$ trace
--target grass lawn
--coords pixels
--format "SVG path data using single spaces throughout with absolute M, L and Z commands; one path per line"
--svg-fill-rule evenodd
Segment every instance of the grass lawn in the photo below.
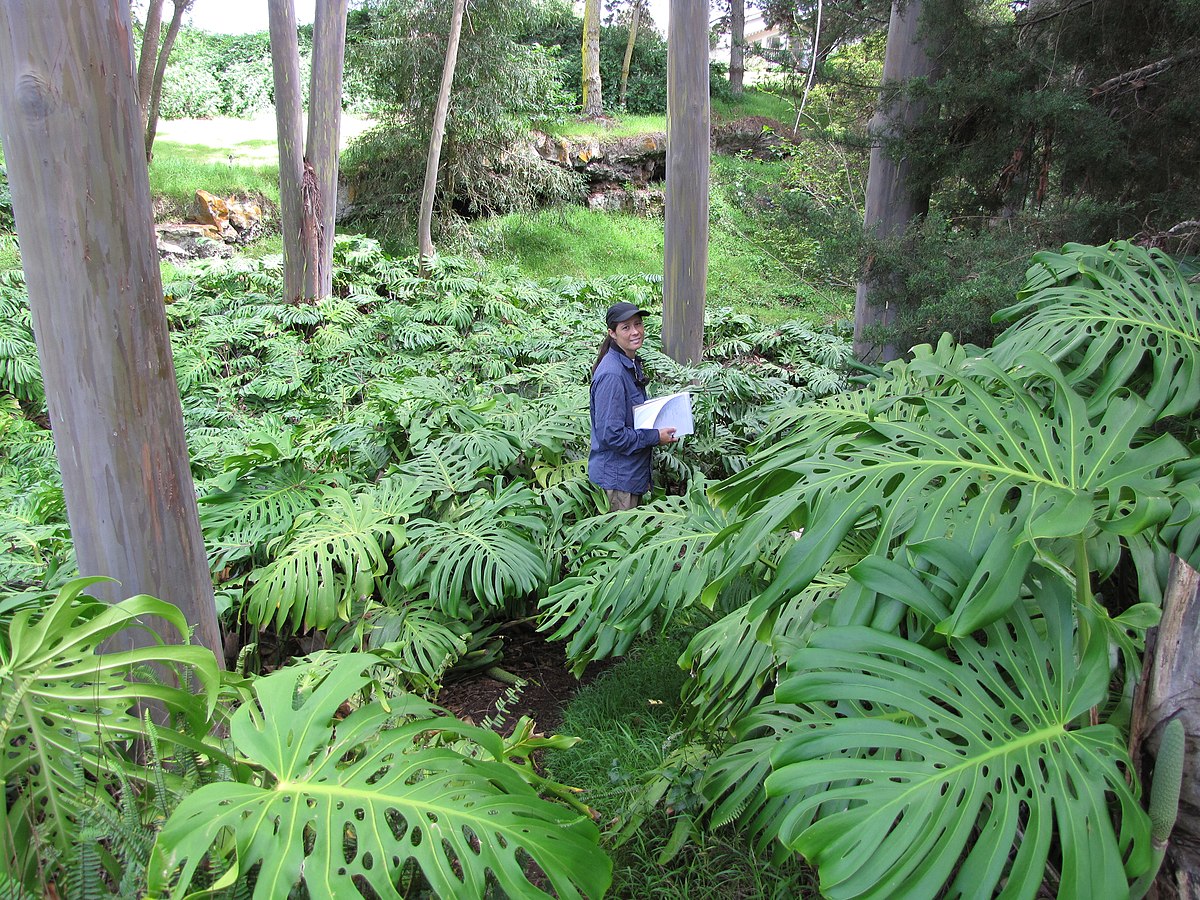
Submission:
M 599 277 L 621 274 L 663 273 L 663 221 L 625 214 L 593 212 L 583 207 L 566 207 L 527 215 L 511 215 L 474 223 L 479 252 L 488 260 L 516 265 L 524 275 L 539 280 L 558 276 Z M 756 234 L 754 224 L 714 203 L 710 234 L 707 302 L 708 306 L 732 306 L 770 323 L 803 316 L 819 324 L 846 317 L 852 308 L 853 296 L 813 284 L 795 269 L 792 263 Z
M 190 203 L 197 189 L 202 188 L 220 196 L 235 194 L 261 195 L 274 204 L 278 203 L 278 159 L 275 118 L 272 112 L 249 120 L 224 118 L 167 120 L 160 121 L 154 148 L 154 159 L 149 169 L 152 195 L 168 199 L 172 207 L 181 208 Z M 371 120 L 343 114 L 341 126 L 342 147 L 373 124 Z
M 642 775 L 672 765 L 671 754 L 679 742 L 680 691 L 687 676 L 676 663 L 687 643 L 687 634 L 677 633 L 645 640 L 598 680 L 582 689 L 567 706 L 558 733 L 582 738 L 575 748 L 546 752 L 545 765 L 551 778 L 582 790 L 580 798 L 599 813 L 601 823 L 614 824 L 639 803 L 644 786 Z M 729 827 L 695 835 L 667 860 L 660 857 L 670 846 L 676 817 L 656 809 L 622 844 L 607 847 L 614 860 L 614 880 L 609 896 L 616 898 L 643 897 L 716 900 L 744 897 L 796 900 L 818 896 L 813 874 L 794 859 L 777 866 L 750 847 L 748 838 Z M 668 796 L 664 806 L 693 811 L 697 799 L 683 786 Z

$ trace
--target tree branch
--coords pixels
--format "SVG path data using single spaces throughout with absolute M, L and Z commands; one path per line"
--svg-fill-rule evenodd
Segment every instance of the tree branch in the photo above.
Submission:
M 1181 54 L 1151 63 L 1113 77 L 1103 82 L 1092 89 L 1089 96 L 1094 98 L 1117 89 L 1134 82 L 1154 77 L 1166 71 L 1176 64 L 1200 55 L 1200 47 Z

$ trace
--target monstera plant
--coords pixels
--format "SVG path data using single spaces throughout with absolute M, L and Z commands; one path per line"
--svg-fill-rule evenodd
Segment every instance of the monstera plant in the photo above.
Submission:
M 150 775 L 123 755 L 125 744 L 148 739 L 147 726 L 139 716 L 140 704 L 182 717 L 187 731 L 205 733 L 219 674 L 212 653 L 198 646 L 164 646 L 156 641 L 138 649 L 102 651 L 103 643 L 129 629 L 141 629 L 140 617 L 158 616 L 186 635 L 188 625 L 177 609 L 157 599 L 140 595 L 110 606 L 83 593 L 100 578 L 85 578 L 69 582 L 46 607 L 29 605 L 17 611 L 0 635 L 0 801 L 3 805 L 4 840 L 0 842 L 0 883 L 46 885 L 55 879 L 55 864 L 70 866 L 78 844 L 84 809 L 113 802 L 118 769 L 137 781 Z M 154 728 L 154 737 L 177 740 L 195 746 L 197 742 L 166 728 Z M 163 682 L 167 672 L 181 685 L 190 683 L 191 690 Z
M 428 703 L 410 695 L 374 700 L 348 710 L 347 701 L 370 683 L 365 671 L 380 660 L 367 654 L 345 654 L 326 670 L 310 664 L 283 669 L 254 683 L 254 700 L 240 707 L 230 722 L 230 739 L 252 772 L 244 781 L 207 784 L 185 798 L 160 832 L 149 869 L 149 897 L 182 897 L 203 884 L 253 884 L 255 898 L 283 898 L 301 884 L 311 898 L 404 897 L 426 885 L 439 897 L 484 897 L 492 886 L 511 897 L 557 896 L 567 898 L 600 897 L 609 885 L 612 864 L 597 845 L 599 832 L 588 816 L 541 798 L 529 782 L 529 770 L 510 761 L 501 737 L 442 715 Z

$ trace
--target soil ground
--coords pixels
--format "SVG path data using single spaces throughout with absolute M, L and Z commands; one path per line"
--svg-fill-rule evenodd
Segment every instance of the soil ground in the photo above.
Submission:
M 591 664 L 579 680 L 571 673 L 562 642 L 549 642 L 529 625 L 520 625 L 505 634 L 504 655 L 498 667 L 524 680 L 526 684 L 518 690 L 481 672 L 464 679 L 446 684 L 438 695 L 437 703 L 469 723 L 480 724 L 489 719 L 495 730 L 508 735 L 521 716 L 528 716 L 535 721 L 538 733 L 551 734 L 561 725 L 563 709 L 580 688 L 594 679 L 608 667 L 607 663 Z M 510 699 L 510 689 L 517 694 L 515 701 Z

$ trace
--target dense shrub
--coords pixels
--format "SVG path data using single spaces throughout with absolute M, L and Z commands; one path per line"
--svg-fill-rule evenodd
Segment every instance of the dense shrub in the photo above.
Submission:
M 461 217 L 525 210 L 578 196 L 578 182 L 570 173 L 541 165 L 527 148 L 529 125 L 567 115 L 569 103 L 558 87 L 553 49 L 517 41 L 538 5 L 488 0 L 472 5 L 472 27 L 463 29 L 441 159 L 438 214 L 443 229 L 461 227 Z M 343 157 L 343 171 L 356 196 L 351 220 L 395 247 L 410 243 L 423 179 L 445 50 L 445 40 L 429 40 L 428 34 L 448 34 L 449 6 L 429 0 L 423 4 L 389 4 L 378 9 L 357 29 L 347 64 L 379 105 L 380 126 L 354 143 Z

